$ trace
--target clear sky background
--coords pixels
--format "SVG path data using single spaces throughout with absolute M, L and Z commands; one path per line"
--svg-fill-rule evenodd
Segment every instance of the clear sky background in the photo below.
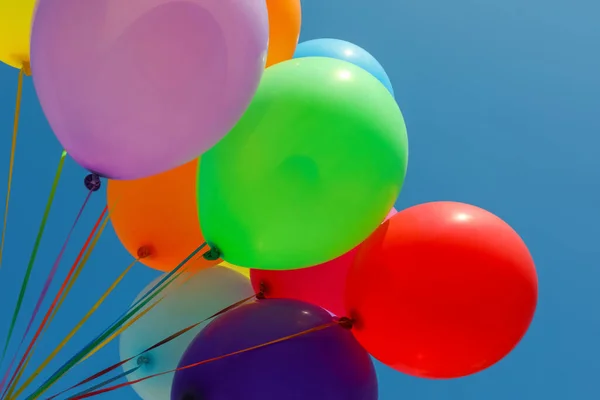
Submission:
M 492 211 L 510 223 L 523 237 L 537 262 L 540 286 L 539 308 L 529 333 L 511 356 L 477 376 L 451 381 L 434 381 L 411 378 L 378 365 L 382 400 L 459 400 L 554 399 L 583 400 L 600 398 L 597 380 L 600 373 L 599 259 L 600 215 L 600 161 L 598 157 L 600 93 L 600 3 L 595 0 L 303 0 L 303 40 L 324 37 L 347 39 L 369 50 L 386 67 L 408 125 L 411 155 L 406 183 L 397 205 L 399 209 L 431 200 L 453 200 L 471 203 Z M 30 78 L 26 79 L 6 251 L 0 277 L 0 337 L 2 344 L 61 151 L 37 103 Z M 32 365 L 40 362 L 99 297 L 131 260 L 109 227 L 73 291 L 37 349 Z M 82 182 L 86 172 L 67 160 L 22 314 L 27 317 L 86 193 Z M 159 274 L 139 265 L 47 370 L 53 371 L 126 308 L 141 289 Z M 5 193 L 17 71 L 0 64 L 0 193 Z M 94 195 L 68 249 L 51 294 L 55 293 L 104 204 L 104 191 Z M 118 361 L 116 341 L 68 375 L 62 387 Z M 129 388 L 99 398 L 136 399 L 134 392 Z M 19 342 L 27 318 L 20 319 L 14 342 Z

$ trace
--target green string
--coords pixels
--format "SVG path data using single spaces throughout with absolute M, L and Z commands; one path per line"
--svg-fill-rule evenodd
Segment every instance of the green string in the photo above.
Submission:
M 14 312 L 0 363 L 4 360 L 16 323 L 22 304 L 24 297 L 31 275 L 32 270 L 39 248 L 53 201 L 62 172 L 67 153 L 63 150 L 55 175 L 53 183 L 39 229 L 24 277 L 17 302 Z
M 181 272 L 174 276 L 161 287 L 149 296 L 136 307 L 128 313 L 109 329 L 90 343 L 75 356 L 72 358 L 58 370 L 33 393 L 28 396 L 26 400 L 34 400 L 45 392 L 66 373 L 98 345 L 101 343 L 111 335 L 124 324 L 149 302 L 153 299 L 176 279 L 178 278 Z

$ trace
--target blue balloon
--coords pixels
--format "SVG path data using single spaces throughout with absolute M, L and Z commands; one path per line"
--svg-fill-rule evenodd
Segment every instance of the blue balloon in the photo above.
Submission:
M 297 46 L 294 58 L 313 57 L 325 57 L 337 59 L 349 62 L 366 70 L 379 80 L 388 90 L 394 96 L 392 84 L 387 74 L 381 65 L 370 53 L 358 46 L 349 42 L 337 39 L 322 38 L 303 42 Z
M 231 269 L 219 266 L 199 271 L 190 276 L 183 275 L 164 290 L 156 298 L 165 296 L 164 299 L 120 335 L 120 354 L 121 360 L 134 356 L 160 341 L 181 330 L 196 323 L 237 302 L 254 294 L 249 278 Z M 142 367 L 126 377 L 131 381 L 153 374 L 175 369 L 188 345 L 204 327 L 206 323 L 189 331 L 170 342 L 145 354 L 138 360 L 134 359 L 123 366 L 124 371 L 135 367 L 139 361 Z M 143 400 L 164 400 L 170 398 L 173 373 L 134 384 L 133 388 Z M 139 299 L 161 279 L 160 277 L 145 288 L 138 296 Z M 178 280 L 185 283 L 178 286 Z

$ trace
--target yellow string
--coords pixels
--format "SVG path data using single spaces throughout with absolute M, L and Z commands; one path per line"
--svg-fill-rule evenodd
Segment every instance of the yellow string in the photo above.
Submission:
M 109 220 L 109 216 L 107 215 L 100 226 L 82 259 L 76 269 L 61 297 L 42 332 L 38 341 L 45 332 L 46 331 L 68 293 L 79 276 L 83 268 L 86 264 Z M 34 380 L 57 354 L 67 343 L 70 338 L 81 328 L 76 326 L 77 330 L 71 332 L 73 335 L 69 336 L 60 343 L 54 350 L 15 393 L 14 398 L 17 398 Z M 28 358 L 23 365 L 22 369 L 11 386 L 7 394 L 7 399 L 11 399 L 11 396 L 20 380 L 20 376 L 28 365 L 29 359 L 35 350 L 37 343 L 36 343 L 32 349 Z
M 134 260 L 115 280 L 94 305 L 87 313 L 56 347 L 31 376 L 34 380 L 38 375 L 54 358 L 70 340 L 81 328 L 100 306 L 112 292 L 125 276 L 138 261 L 139 260 Z M 29 383 L 29 379 L 20 390 L 25 388 Z M 20 395 L 21 393 L 17 391 L 16 396 Z
M 82 261 L 78 266 L 67 286 L 59 299 L 57 305 L 53 311 L 45 328 L 44 327 L 44 332 L 47 327 L 51 323 L 70 291 L 80 274 L 97 242 L 105 227 L 108 221 L 110 216 L 114 210 L 114 206 L 112 209 L 109 209 L 108 213 L 98 231 L 95 235 L 91 242 L 90 246 L 86 252 Z M 119 197 L 115 203 L 115 208 L 120 199 Z
M 131 326 L 142 317 L 146 314 L 163 300 L 166 296 L 166 293 L 156 301 L 146 308 L 125 324 L 110 336 L 102 342 L 80 361 L 78 364 L 84 361 L 108 344 Z M 175 275 L 175 276 L 165 283 L 165 285 L 169 285 L 173 281 L 177 280 L 185 271 L 181 271 Z M 189 275 L 184 281 L 180 282 L 180 285 L 182 285 L 189 281 Z
M 25 370 L 25 368 L 21 368 L 16 377 L 16 380 L 19 380 L 22 376 Z M 13 400 L 11 391 L 9 391 L 6 398 L 8 400 Z M 30 353 L 27 357 L 25 363 L 25 365 L 29 362 L 32 355 L 32 352 L 30 352 Z M 32 349 L 33 350 L 37 345 L 37 343 L 35 343 Z M 13 398 L 16 399 L 16 397 Z
M 108 344 L 127 329 L 157 305 L 164 299 L 164 295 L 148 307 L 143 310 L 137 315 L 121 327 L 115 332 L 96 347 L 77 364 L 81 363 L 89 358 Z
M 17 90 L 13 129 L 9 168 L 7 190 L 5 205 L 3 225 L 0 246 L 0 268 L 2 264 L 2 257 L 4 248 L 7 223 L 11 190 L 15 156 L 20 113 L 22 94 L 23 79 L 25 72 L 23 67 L 19 72 Z
M 81 360 L 76 365 L 93 354 L 99 350 L 111 341 L 127 328 L 121 328 L 117 332 L 112 334 L 109 338 L 105 340 L 93 349 L 88 355 L 88 357 L 86 357 Z M 134 322 L 138 320 L 155 306 L 161 301 L 163 300 L 166 295 L 162 296 L 164 297 L 159 298 L 156 302 L 136 316 L 133 321 L 127 323 L 127 327 L 130 327 Z M 165 288 L 182 275 L 185 271 L 186 267 L 184 265 L 184 268 L 169 280 L 162 285 L 160 290 Z M 36 400 L 57 381 L 55 381 L 35 396 L 32 400 Z M 11 400 L 16 400 L 16 396 L 15 399 L 8 399 Z M 187 282 L 188 280 L 184 281 Z
M 73 334 L 81 328 L 81 327 L 105 300 L 108 296 L 120 282 L 130 270 L 139 260 L 136 260 L 130 264 L 117 278 L 109 288 L 92 308 L 73 330 Z M 70 337 L 67 337 L 66 340 L 70 339 Z
M 8 394 L 7 400 L 17 399 L 22 393 L 43 370 L 87 320 L 128 272 L 139 260 L 134 260 L 117 279 L 88 313 L 63 341 L 53 351 L 18 390 L 13 397 L 10 397 L 18 379 L 15 383 Z M 90 357 L 109 343 L 162 301 L 165 296 L 163 296 L 141 312 L 97 346 L 78 363 L 79 364 Z M 72 281 L 76 279 L 81 269 L 81 264 L 85 264 L 96 243 L 99 236 L 104 229 L 110 215 L 110 211 L 97 234 L 94 238 L 80 265 L 74 275 Z M 185 271 L 186 266 L 181 271 L 163 285 L 167 286 L 181 276 Z M 187 283 L 190 279 L 192 275 L 188 275 L 185 280 L 178 283 L 181 285 Z M 69 285 L 65 291 L 65 297 L 70 289 Z M 23 368 L 24 369 L 29 361 L 28 359 Z M 50 318 L 50 320 L 54 317 L 54 312 Z M 61 305 L 59 303 L 57 308 Z
M 51 323 L 59 309 L 77 280 L 81 273 L 97 243 L 109 219 L 107 215 L 103 221 L 98 231 L 92 241 L 83 258 L 67 285 L 50 317 L 48 322 L 45 328 Z M 134 263 L 138 261 L 136 260 Z

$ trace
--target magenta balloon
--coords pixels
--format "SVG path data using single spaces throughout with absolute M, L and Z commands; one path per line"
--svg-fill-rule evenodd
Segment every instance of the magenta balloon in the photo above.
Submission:
M 197 157 L 219 141 L 234 125 L 246 109 L 259 83 L 265 64 L 268 40 L 268 18 L 265 0 L 39 0 L 32 30 L 31 51 L 33 80 L 44 112 L 55 134 L 68 153 L 82 166 L 101 175 L 115 179 L 137 179 L 176 167 Z

